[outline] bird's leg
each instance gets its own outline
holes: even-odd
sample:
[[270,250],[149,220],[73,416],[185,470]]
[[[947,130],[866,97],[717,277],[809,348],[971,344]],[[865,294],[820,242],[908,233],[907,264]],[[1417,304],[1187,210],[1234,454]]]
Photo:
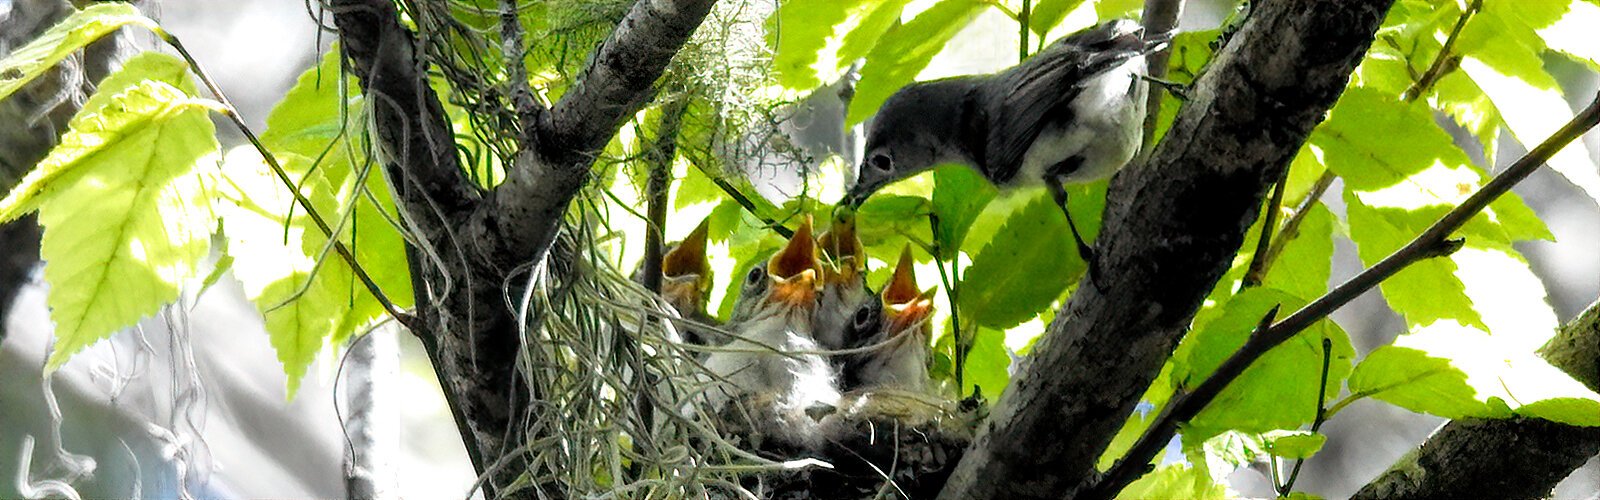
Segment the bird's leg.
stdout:
[[1146,75],[1139,75],[1139,78],[1144,80],[1163,89],[1181,101],[1188,101],[1188,92],[1189,86],[1172,81],[1153,77]]
[[1056,204],[1062,209],[1065,215],[1072,235],[1075,241],[1079,255],[1086,264],[1091,283],[1097,288],[1104,290],[1100,285],[1101,281],[1099,276],[1097,255],[1094,247],[1086,243],[1077,228],[1068,207],[1068,195],[1060,179],[1051,179],[1047,184]]

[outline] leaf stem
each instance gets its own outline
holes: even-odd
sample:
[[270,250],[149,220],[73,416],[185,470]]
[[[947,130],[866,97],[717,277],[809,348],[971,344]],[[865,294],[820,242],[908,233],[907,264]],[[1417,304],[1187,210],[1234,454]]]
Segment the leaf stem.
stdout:
[[208,89],[224,107],[222,114],[230,119],[233,123],[262,156],[279,180],[288,188],[296,203],[304,207],[312,220],[324,236],[328,238],[337,254],[349,265],[353,273],[388,313],[407,328],[414,331],[421,326],[415,323],[415,317],[403,311],[391,301],[359,263],[352,252],[338,238],[324,219],[318,214],[309,200],[298,190],[281,165],[250,128],[246,125],[237,109],[210,76],[184,47],[177,37],[158,27],[151,30],[179,53]]
[[1451,55],[1452,50],[1466,24],[1482,8],[1483,0],[1473,0],[1458,19],[1440,50],[1428,69],[1402,95],[1403,101],[1412,102],[1419,98],[1443,77],[1455,68],[1459,63],[1460,57]]
[[[1242,288],[1251,288],[1261,284],[1268,269],[1269,260],[1265,257],[1270,253],[1271,246],[1275,243],[1273,235],[1276,228],[1289,172],[1289,168],[1285,168],[1275,184],[1272,196],[1265,209],[1264,219],[1261,226],[1258,243],[1252,257],[1250,265],[1242,281]],[[1285,232],[1284,237],[1293,238],[1292,234]]]
[[1140,476],[1144,468],[1175,434],[1179,425],[1190,420],[1208,405],[1225,388],[1265,353],[1410,265],[1425,259],[1448,255],[1461,247],[1465,240],[1446,238],[1469,220],[1546,162],[1550,157],[1600,122],[1600,94],[1596,99],[1560,129],[1487,183],[1404,246],[1361,273],[1277,323],[1264,327],[1274,315],[1276,308],[1236,352],[1225,361],[1193,391],[1175,396],[1161,415],[1120,460],[1100,480],[1089,487],[1085,498],[1110,498]]
[[[1322,340],[1323,358],[1315,417],[1310,430],[1313,434],[1319,432],[1321,427],[1326,420],[1327,412],[1325,405],[1325,401],[1332,355],[1332,340],[1325,337]],[[1280,497],[1286,496],[1291,492],[1306,459],[1302,457],[1297,459],[1286,482],[1277,490]]]
[[[1320,200],[1337,176],[1329,170],[1325,170],[1305,196],[1296,206],[1293,212],[1280,230],[1265,256],[1259,256],[1262,263],[1263,269],[1269,268],[1284,250],[1287,244],[1298,236],[1298,229],[1311,210]],[[1256,265],[1253,259],[1252,266]]]

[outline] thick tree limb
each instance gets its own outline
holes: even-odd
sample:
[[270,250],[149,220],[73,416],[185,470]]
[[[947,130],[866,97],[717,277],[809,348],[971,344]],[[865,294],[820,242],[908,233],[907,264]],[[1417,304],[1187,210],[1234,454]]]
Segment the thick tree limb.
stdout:
[[549,246],[569,203],[586,182],[594,158],[627,119],[637,112],[652,95],[652,87],[673,57],[708,14],[716,0],[639,0],[590,60],[584,73],[553,107],[543,123],[522,125],[536,131],[533,143],[520,152],[504,184],[497,189],[487,210],[481,214],[492,237],[480,239],[495,243],[493,259],[506,265],[540,259]]
[[[1404,457],[1353,497],[1359,499],[1418,498],[1543,498],[1548,496],[1557,484],[1575,469],[1600,452],[1600,428],[1571,426],[1538,419],[1518,418],[1507,420],[1453,420],[1435,433],[1417,450]],[[1600,391],[1600,303],[1596,303],[1564,326],[1540,351],[1544,358],[1593,390]]]
[[993,411],[989,422],[943,491],[943,498],[1062,498],[1094,480],[1094,464],[1178,342],[1195,311],[1226,268],[1258,213],[1264,194],[1345,87],[1350,72],[1361,58],[1393,0],[1304,0],[1261,3],[1194,86],[1195,91],[1163,141],[1145,163],[1129,166],[1112,182],[1099,249],[1106,291],[1085,282],[1052,324]]

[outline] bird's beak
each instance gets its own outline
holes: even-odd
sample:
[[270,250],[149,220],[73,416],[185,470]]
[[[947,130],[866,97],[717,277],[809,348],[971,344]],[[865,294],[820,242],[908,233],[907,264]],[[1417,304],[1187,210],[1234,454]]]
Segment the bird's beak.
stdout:
[[818,243],[824,254],[829,260],[829,265],[823,267],[823,284],[833,284],[846,283],[856,280],[863,268],[865,259],[865,252],[862,244],[857,235],[853,211],[844,210],[836,213],[834,222],[829,229],[818,238]]
[[931,313],[935,289],[931,288],[925,291],[919,291],[914,277],[913,266],[914,262],[908,246],[903,251],[891,279],[884,287],[881,299],[885,307],[885,312],[891,331],[897,334],[909,331],[922,331],[913,327],[925,321]]
[[860,184],[856,183],[850,187],[845,196],[840,200],[839,205],[850,208],[852,211],[860,206],[870,194],[864,190]]
[[668,303],[678,309],[679,314],[686,317],[704,310],[704,306],[709,288],[704,284],[710,282],[700,275],[686,275],[675,277],[664,277],[661,287],[661,293]]
[[818,278],[820,271],[817,256],[817,246],[812,234],[811,219],[807,217],[791,238],[786,246],[768,261],[768,270],[774,282],[771,296],[774,300],[794,306],[805,306],[814,305],[817,290],[821,286]]
[[690,234],[663,257],[662,274],[667,277],[676,277],[694,274],[709,277],[709,264],[706,253],[709,217],[700,223]]

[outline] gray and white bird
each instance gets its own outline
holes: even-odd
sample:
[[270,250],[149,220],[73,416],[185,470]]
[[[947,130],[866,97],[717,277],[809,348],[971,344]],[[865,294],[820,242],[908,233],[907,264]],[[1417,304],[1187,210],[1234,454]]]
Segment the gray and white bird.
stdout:
[[[684,340],[698,345],[718,345],[727,340],[698,325],[718,326],[719,322],[705,310],[713,280],[712,270],[706,252],[710,218],[704,220],[682,240],[669,245],[664,253],[660,268],[662,275],[660,294],[664,300],[678,312],[681,317],[692,320],[696,323],[683,326]],[[644,267],[641,263],[632,278],[635,282],[644,283]]]
[[720,411],[728,402],[741,397],[752,396],[776,402],[780,415],[796,416],[813,407],[835,405],[838,399],[837,376],[813,336],[812,319],[819,287],[815,240],[812,236],[810,220],[805,220],[786,246],[765,263],[755,266],[745,277],[730,320],[725,329],[736,337],[706,359],[705,366],[716,379],[707,396],[712,408]]
[[[883,186],[945,163],[963,164],[974,168],[999,188],[1045,183],[1063,209],[1066,202],[1065,184],[1084,183],[1106,178],[1131,160],[1140,148],[1148,85],[1142,77],[1146,54],[1165,46],[1170,34],[1148,37],[1136,22],[1118,19],[1074,33],[1058,41],[1014,67],[989,75],[971,75],[914,83],[902,88],[885,100],[867,134],[866,152],[857,180],[843,200],[854,208]],[[1080,253],[1093,268],[1093,249],[1084,242],[1068,212],[1067,218]]]
[[854,215],[851,211],[837,211],[828,230],[817,237],[821,253],[822,287],[818,297],[818,303],[813,317],[815,338],[824,349],[833,350],[843,349],[848,342],[847,333],[852,314],[856,307],[872,295],[866,284],[864,269],[866,258],[865,251],[856,231]]
[[919,291],[914,276],[912,257],[908,248],[903,251],[892,276],[877,296],[866,298],[851,316],[852,343],[848,348],[864,350],[842,355],[841,391],[895,389],[920,393],[928,391],[930,384],[928,369],[931,353],[930,341],[932,330],[930,320],[935,290]]

